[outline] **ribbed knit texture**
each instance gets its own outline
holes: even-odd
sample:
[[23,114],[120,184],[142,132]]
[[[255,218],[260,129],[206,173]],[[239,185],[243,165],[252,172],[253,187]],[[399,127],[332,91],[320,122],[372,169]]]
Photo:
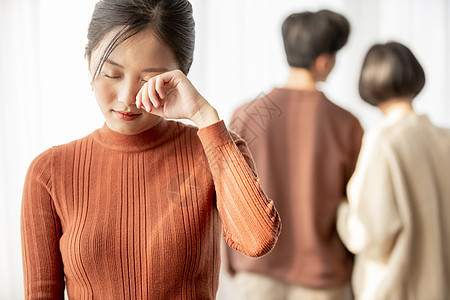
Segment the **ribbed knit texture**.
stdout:
[[309,287],[326,288],[342,286],[350,281],[353,264],[353,257],[345,248],[336,232],[336,210],[345,195],[346,185],[353,172],[359,151],[363,132],[358,120],[350,113],[329,101],[322,92],[284,89],[275,89],[268,94],[244,105],[235,112],[230,127],[247,141],[255,162],[262,187],[269,197],[273,199],[283,221],[283,231],[274,250],[263,258],[256,260],[252,260],[231,249],[228,250],[229,263],[232,270],[258,273],[291,283]]
[[200,129],[177,122],[162,120],[158,125],[140,135],[128,136],[111,131],[107,126],[80,140],[48,150],[35,159],[29,169],[24,188],[21,219],[25,288],[26,299],[62,299],[65,285],[70,299],[214,299],[218,286],[220,255],[221,219],[225,238],[232,247],[250,256],[260,256],[270,251],[276,242],[281,226],[277,211],[259,187],[259,183],[252,170],[253,164],[245,142],[236,136],[231,137],[222,121]]

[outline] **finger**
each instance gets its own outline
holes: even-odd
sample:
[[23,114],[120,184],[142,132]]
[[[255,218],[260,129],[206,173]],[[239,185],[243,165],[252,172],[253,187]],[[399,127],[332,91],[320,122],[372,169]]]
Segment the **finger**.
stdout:
[[159,97],[155,89],[156,80],[157,79],[153,78],[149,81],[148,91],[150,99],[152,103],[155,108],[158,108],[160,103],[159,102]]
[[166,95],[165,90],[164,92],[164,87],[165,83],[163,77],[161,76],[159,76],[156,78],[155,89],[159,96],[161,100],[165,99]]
[[148,88],[149,82],[147,82],[144,86],[142,90],[142,94],[141,101],[147,111],[147,112],[151,112],[152,108],[152,104],[151,106],[148,93]]
[[170,71],[159,75],[162,82],[161,87],[164,87],[165,90],[176,87],[181,82],[182,78],[184,75],[181,71],[177,70],[173,70],[175,71]]
[[142,106],[142,95],[143,89],[147,88],[146,87],[145,84],[144,84],[139,91],[136,97],[136,106],[139,110]]

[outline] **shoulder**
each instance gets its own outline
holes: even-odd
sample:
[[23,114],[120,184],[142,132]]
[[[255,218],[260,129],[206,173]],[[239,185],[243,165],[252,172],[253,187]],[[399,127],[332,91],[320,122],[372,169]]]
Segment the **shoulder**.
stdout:
[[403,143],[405,137],[401,135],[403,131],[404,134],[404,128],[398,124],[386,124],[386,123],[379,126],[371,128],[370,130],[366,131],[363,137],[362,144],[362,148],[361,152],[367,154],[365,155],[371,157],[375,156],[380,157],[396,156],[396,148]]
[[340,106],[329,99],[325,96],[322,102],[322,104],[323,108],[333,117],[339,119],[339,120],[348,122],[354,124],[360,124],[358,118],[352,113],[346,109]]
[[436,135],[438,136],[450,146],[450,128],[436,127]]
[[422,148],[424,149],[436,147],[448,147],[450,150],[450,129],[438,127],[431,123],[427,116],[423,115],[417,115],[413,113],[404,117],[398,121],[389,123],[379,131],[379,139],[384,141],[385,144],[397,149],[403,148],[406,152],[412,148]]
[[280,97],[283,93],[278,89],[274,89],[267,93],[262,92],[256,96],[253,100],[248,101],[241,105],[234,111],[233,118],[239,118],[244,119],[248,117],[253,113],[264,113],[268,111],[275,111],[280,110],[277,103]]
[[30,165],[28,170],[28,174],[33,174],[38,175],[44,173],[50,169],[51,162],[54,149],[50,148],[43,152],[33,159]]
[[376,139],[378,143],[386,145],[391,145],[400,144],[404,141],[409,139],[412,137],[415,139],[420,138],[420,133],[421,129],[430,130],[425,128],[428,127],[433,128],[432,130],[433,132],[435,127],[430,123],[426,124],[420,120],[417,115],[411,114],[402,118],[394,121],[388,119],[380,126],[370,131],[372,139]]
[[321,104],[321,113],[319,113],[321,120],[327,124],[326,127],[339,136],[344,138],[348,140],[355,141],[351,144],[356,144],[361,145],[361,140],[364,134],[364,130],[358,118],[349,111],[342,107],[334,103],[325,96]]
[[39,174],[45,173],[49,173],[52,165],[57,157],[59,157],[66,153],[75,151],[77,144],[90,138],[91,135],[63,144],[52,147],[48,149],[41,153],[33,159],[28,170],[28,173]]
[[43,152],[33,159],[29,167],[26,175],[25,184],[25,188],[34,186],[35,184],[46,187],[49,190],[51,190],[52,167],[54,151],[54,148],[51,148]]
[[229,124],[229,128],[231,131],[236,133],[248,141],[252,141],[257,136],[261,133],[261,131],[265,132],[267,128],[271,126],[272,122],[277,122],[283,114],[283,110],[280,106],[279,97],[276,92],[276,90],[273,90],[266,94],[261,92],[256,98],[241,105],[234,111]]
[[319,105],[318,118],[323,127],[342,139],[349,141],[353,141],[348,144],[351,145],[358,145],[358,149],[360,147],[362,138],[364,133],[364,130],[358,118],[354,114],[342,107],[336,104],[323,95],[323,98]]
[[431,167],[432,163],[431,158],[439,158],[441,166],[446,163],[450,150],[450,130],[437,127],[431,124],[426,117],[414,115],[410,115],[395,121],[387,120],[380,126],[372,128],[365,133],[363,140],[363,146],[360,157],[365,158],[366,163],[379,164],[383,160],[392,167],[397,165],[402,170],[408,171],[410,166],[419,167],[422,162]]

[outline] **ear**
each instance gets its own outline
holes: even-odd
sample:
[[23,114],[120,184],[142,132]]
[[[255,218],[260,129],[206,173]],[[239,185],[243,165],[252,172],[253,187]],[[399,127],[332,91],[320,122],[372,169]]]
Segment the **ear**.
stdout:
[[319,80],[324,82],[334,67],[335,63],[335,54],[323,53],[322,53],[315,59],[314,64],[314,68]]

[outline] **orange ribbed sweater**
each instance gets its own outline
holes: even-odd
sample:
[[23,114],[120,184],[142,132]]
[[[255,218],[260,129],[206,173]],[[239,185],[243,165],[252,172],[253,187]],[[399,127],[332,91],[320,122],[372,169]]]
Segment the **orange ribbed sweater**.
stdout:
[[199,130],[195,127],[172,121],[162,120],[158,125],[138,135],[128,136],[111,131],[106,125],[85,138],[46,151],[33,161],[28,171],[24,188],[21,219],[25,293],[27,299],[62,299],[65,286],[70,299],[214,299],[217,292],[220,262],[220,241],[223,223],[223,234],[230,246],[250,256],[260,256],[272,250],[280,231],[280,219],[272,201],[267,199],[254,174],[253,160],[244,141],[228,132],[222,121]]

